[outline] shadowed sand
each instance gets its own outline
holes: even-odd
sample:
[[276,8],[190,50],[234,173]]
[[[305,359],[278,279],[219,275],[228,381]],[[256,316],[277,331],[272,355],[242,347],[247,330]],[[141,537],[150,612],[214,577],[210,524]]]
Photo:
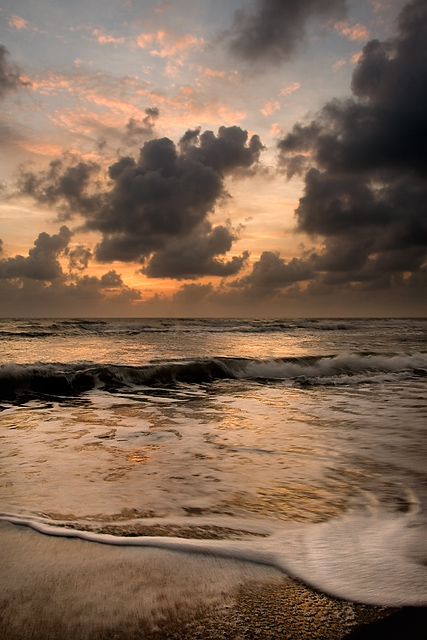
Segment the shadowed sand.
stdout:
[[[339,639],[355,633],[354,638],[381,637],[368,633],[376,627],[359,625],[389,623],[387,637],[421,638],[411,626],[418,615],[416,626],[425,630],[425,610],[397,610],[361,605],[335,599],[316,592],[270,567],[204,555],[135,547],[111,547],[76,539],[52,538],[23,527],[0,522],[1,573],[0,578],[0,637],[9,640],[55,640],[217,639],[232,638],[239,640],[254,638]],[[399,616],[407,632],[404,636],[392,636],[390,630],[397,628],[392,619]]]

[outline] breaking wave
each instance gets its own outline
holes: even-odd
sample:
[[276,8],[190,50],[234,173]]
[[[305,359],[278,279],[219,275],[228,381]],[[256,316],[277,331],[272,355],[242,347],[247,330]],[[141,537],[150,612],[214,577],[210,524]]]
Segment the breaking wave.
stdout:
[[109,391],[127,388],[165,386],[181,383],[192,384],[213,382],[222,379],[247,379],[259,382],[284,381],[300,385],[358,384],[364,382],[385,381],[387,377],[399,375],[427,377],[427,354],[420,353],[411,355],[361,354],[345,354],[334,356],[313,356],[256,360],[244,358],[211,358],[158,362],[138,367],[82,362],[65,364],[61,363],[7,364],[0,366],[0,399],[5,400],[25,399],[40,396],[56,397],[77,395],[98,388]]

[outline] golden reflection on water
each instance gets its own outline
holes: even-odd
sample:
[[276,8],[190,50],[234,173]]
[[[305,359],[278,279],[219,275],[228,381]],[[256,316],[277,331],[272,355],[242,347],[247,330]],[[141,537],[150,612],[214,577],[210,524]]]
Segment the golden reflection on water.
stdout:
[[388,481],[394,471],[375,460],[368,461],[359,447],[357,456],[352,447],[363,428],[369,437],[369,424],[379,419],[370,409],[379,404],[374,391],[335,389],[331,395],[326,388],[306,389],[288,385],[263,385],[249,381],[218,381],[213,383],[143,391],[140,396],[97,392],[76,407],[71,399],[61,404],[18,407],[2,412],[2,470],[0,485],[6,504],[23,505],[29,509],[57,513],[103,513],[98,520],[119,513],[123,504],[139,513],[155,513],[159,517],[184,517],[195,520],[200,516],[222,515],[318,522],[336,516],[351,505],[364,502],[361,497],[364,491],[376,491],[391,499],[398,493],[398,480]]
[[225,502],[225,505],[236,507],[243,510],[277,519],[304,522],[322,522],[340,514],[347,508],[348,503],[344,498],[336,496],[332,497],[331,492],[321,486],[301,483],[291,483],[287,486],[266,489],[258,488],[255,498],[243,492],[235,492],[231,499]]

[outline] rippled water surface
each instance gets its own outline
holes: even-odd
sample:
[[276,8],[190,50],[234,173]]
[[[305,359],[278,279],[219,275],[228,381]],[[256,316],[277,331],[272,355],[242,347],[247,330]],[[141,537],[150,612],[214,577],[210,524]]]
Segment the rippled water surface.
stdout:
[[[420,556],[415,583],[423,584],[427,551],[417,540],[425,539],[427,502],[426,443],[427,413],[427,322],[423,320],[156,320],[0,320],[2,364],[0,371],[1,421],[1,509],[7,518],[18,517],[48,525],[65,525],[101,533],[107,525],[119,533],[158,532],[161,525],[170,536],[185,527],[187,539],[200,526],[208,538],[230,530],[263,537],[275,548],[287,527],[298,524],[308,535],[322,526],[332,527],[326,538],[334,540],[347,518],[358,518],[371,532],[373,516],[380,523],[395,522],[396,557]],[[367,553],[372,544],[362,532],[359,548]],[[325,541],[318,558],[327,556]],[[383,549],[384,562],[391,548]]]

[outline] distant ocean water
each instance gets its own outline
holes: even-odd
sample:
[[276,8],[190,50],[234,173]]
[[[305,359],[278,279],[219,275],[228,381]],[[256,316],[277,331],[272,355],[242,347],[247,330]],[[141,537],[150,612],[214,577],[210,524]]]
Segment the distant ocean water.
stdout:
[[0,320],[1,365],[0,372],[1,469],[0,478],[1,518],[56,535],[74,535],[110,544],[135,544],[197,550],[272,564],[324,591],[350,599],[384,605],[427,605],[427,319],[266,320],[262,319],[62,319]]

